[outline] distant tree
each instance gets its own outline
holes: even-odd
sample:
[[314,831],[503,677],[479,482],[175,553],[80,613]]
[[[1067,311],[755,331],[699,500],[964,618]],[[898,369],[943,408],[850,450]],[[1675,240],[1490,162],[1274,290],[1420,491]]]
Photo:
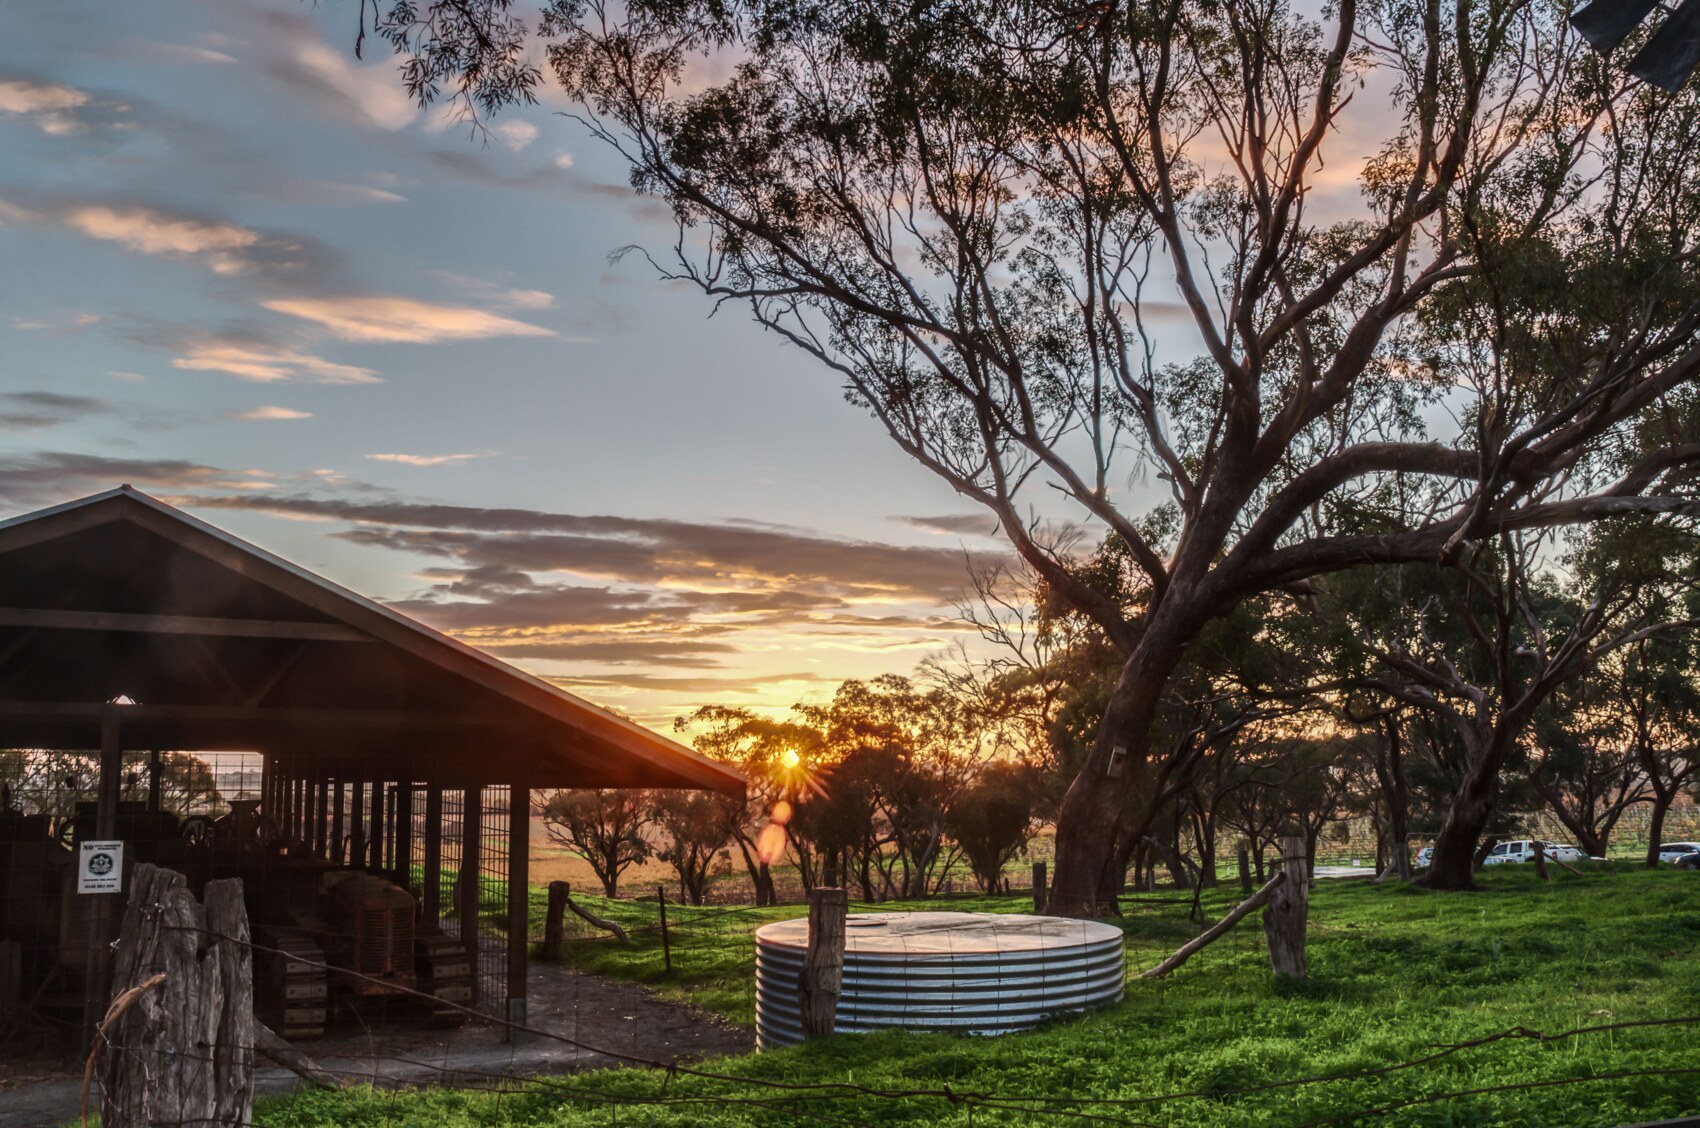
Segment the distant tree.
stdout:
[[[729,838],[737,847],[752,884],[756,905],[777,904],[777,892],[771,867],[779,858],[764,851],[760,838],[780,802],[792,809],[809,776],[826,766],[823,734],[800,720],[775,721],[743,708],[710,704],[675,720],[676,731],[698,730],[692,740],[695,750],[739,770],[747,780],[743,801],[729,800],[721,807]],[[790,833],[781,826],[782,837]],[[787,761],[794,755],[795,767]]]
[[1032,836],[1040,797],[1039,769],[1029,765],[1003,762],[986,765],[971,784],[955,798],[946,820],[947,833],[959,844],[981,891],[996,892],[1006,864],[1026,847]]
[[651,857],[655,849],[644,833],[652,820],[653,802],[650,793],[637,789],[564,790],[551,791],[543,797],[541,813],[547,837],[590,864],[608,897],[617,896],[620,875],[631,866]]
[[682,895],[691,905],[703,904],[709,882],[732,836],[726,808],[731,799],[706,792],[668,789],[654,792],[653,818],[655,826],[663,834],[663,842],[656,856],[672,865],[678,877]]

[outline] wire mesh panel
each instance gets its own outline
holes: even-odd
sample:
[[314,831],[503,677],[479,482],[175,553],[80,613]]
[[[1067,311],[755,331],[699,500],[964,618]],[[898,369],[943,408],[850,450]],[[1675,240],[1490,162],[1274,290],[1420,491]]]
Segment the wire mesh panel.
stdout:
[[477,981],[474,995],[480,1010],[505,1018],[508,977],[509,807],[509,792],[507,787],[486,787],[473,792],[480,806],[477,885]]

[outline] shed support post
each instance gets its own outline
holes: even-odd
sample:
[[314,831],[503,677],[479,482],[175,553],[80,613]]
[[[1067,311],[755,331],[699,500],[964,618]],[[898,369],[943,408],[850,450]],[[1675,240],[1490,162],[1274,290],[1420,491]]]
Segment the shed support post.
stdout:
[[317,816],[314,829],[313,852],[314,856],[320,859],[327,858],[329,849],[330,791],[329,778],[320,777],[316,805]]
[[400,868],[399,855],[399,831],[397,822],[399,785],[393,783],[386,786],[385,797],[385,827],[383,856],[380,868],[392,871]]
[[411,888],[413,881],[413,843],[414,821],[413,785],[409,782],[397,784],[391,818],[395,845],[394,868],[401,873],[403,886]]
[[368,851],[364,859],[364,867],[374,872],[383,869],[384,821],[384,798],[386,789],[383,780],[376,780],[371,784],[370,797],[370,814],[367,832]]
[[[70,897],[91,897],[85,970],[85,994],[81,1046],[92,1047],[97,1023],[105,1013],[107,1001],[108,945],[112,923],[110,902],[114,894],[84,894],[73,892]],[[122,749],[118,706],[108,706],[102,715],[100,764],[94,840],[110,840],[114,836],[122,772]],[[81,863],[75,857],[72,864]]]
[[364,803],[365,797],[364,782],[357,779],[352,784],[350,804],[350,840],[348,866],[357,869],[363,868],[365,851],[366,835],[364,825]]
[[461,858],[456,885],[456,904],[459,921],[459,937],[469,952],[472,964],[472,1003],[475,1007],[481,1002],[482,986],[479,973],[478,930],[479,921],[482,820],[482,787],[469,785],[463,791]]
[[345,782],[339,777],[333,782],[330,837],[328,859],[340,866],[345,863],[344,840],[343,828],[344,824]]
[[[522,781],[509,786],[507,1006],[507,1016],[510,1023],[523,1027],[527,1018],[527,966],[529,946],[529,893],[530,791]],[[513,1041],[515,1033],[514,1026],[505,1027],[507,1039]]]
[[147,811],[151,813],[158,813],[161,808],[162,768],[161,752],[157,749],[149,751]]
[[422,880],[423,886],[422,911],[425,927],[432,930],[439,928],[441,923],[441,844],[442,818],[442,789],[435,784],[428,784],[426,795],[423,833]]

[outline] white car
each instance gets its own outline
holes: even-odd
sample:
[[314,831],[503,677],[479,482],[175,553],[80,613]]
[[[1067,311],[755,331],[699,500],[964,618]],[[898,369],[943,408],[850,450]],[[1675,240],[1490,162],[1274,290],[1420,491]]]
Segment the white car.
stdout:
[[1416,856],[1416,865],[1419,867],[1426,867],[1430,865],[1432,860],[1433,850],[1433,846],[1427,846],[1420,849]]
[[[1495,845],[1483,862],[1487,865],[1532,862],[1535,857],[1535,840],[1512,840]],[[1586,855],[1573,846],[1556,843],[1543,843],[1543,852],[1548,859],[1567,862],[1585,860]]]
[[1692,842],[1674,842],[1670,843],[1660,843],[1658,860],[1662,863],[1673,863],[1685,855],[1692,853],[1700,852],[1700,843]]

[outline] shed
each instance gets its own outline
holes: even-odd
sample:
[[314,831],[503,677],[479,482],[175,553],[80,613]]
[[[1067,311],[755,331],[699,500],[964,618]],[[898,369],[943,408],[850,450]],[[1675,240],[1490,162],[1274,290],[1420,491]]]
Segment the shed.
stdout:
[[62,894],[48,983],[26,967],[22,979],[43,991],[81,988],[85,1029],[105,1007],[104,971],[97,957],[116,926],[121,895],[78,894],[29,870],[43,850],[18,846],[45,838],[63,850],[86,840],[124,840],[127,860],[175,860],[206,875],[240,872],[254,897],[278,875],[363,870],[415,891],[419,934],[457,938],[472,962],[469,996],[478,1010],[522,1022],[525,1016],[527,871],[533,788],[691,788],[741,794],[742,778],[670,740],[277,557],[128,486],[0,522],[0,746],[18,761],[0,772],[0,942],[27,964],[54,923],[38,919],[34,934],[6,907],[44,891]]

